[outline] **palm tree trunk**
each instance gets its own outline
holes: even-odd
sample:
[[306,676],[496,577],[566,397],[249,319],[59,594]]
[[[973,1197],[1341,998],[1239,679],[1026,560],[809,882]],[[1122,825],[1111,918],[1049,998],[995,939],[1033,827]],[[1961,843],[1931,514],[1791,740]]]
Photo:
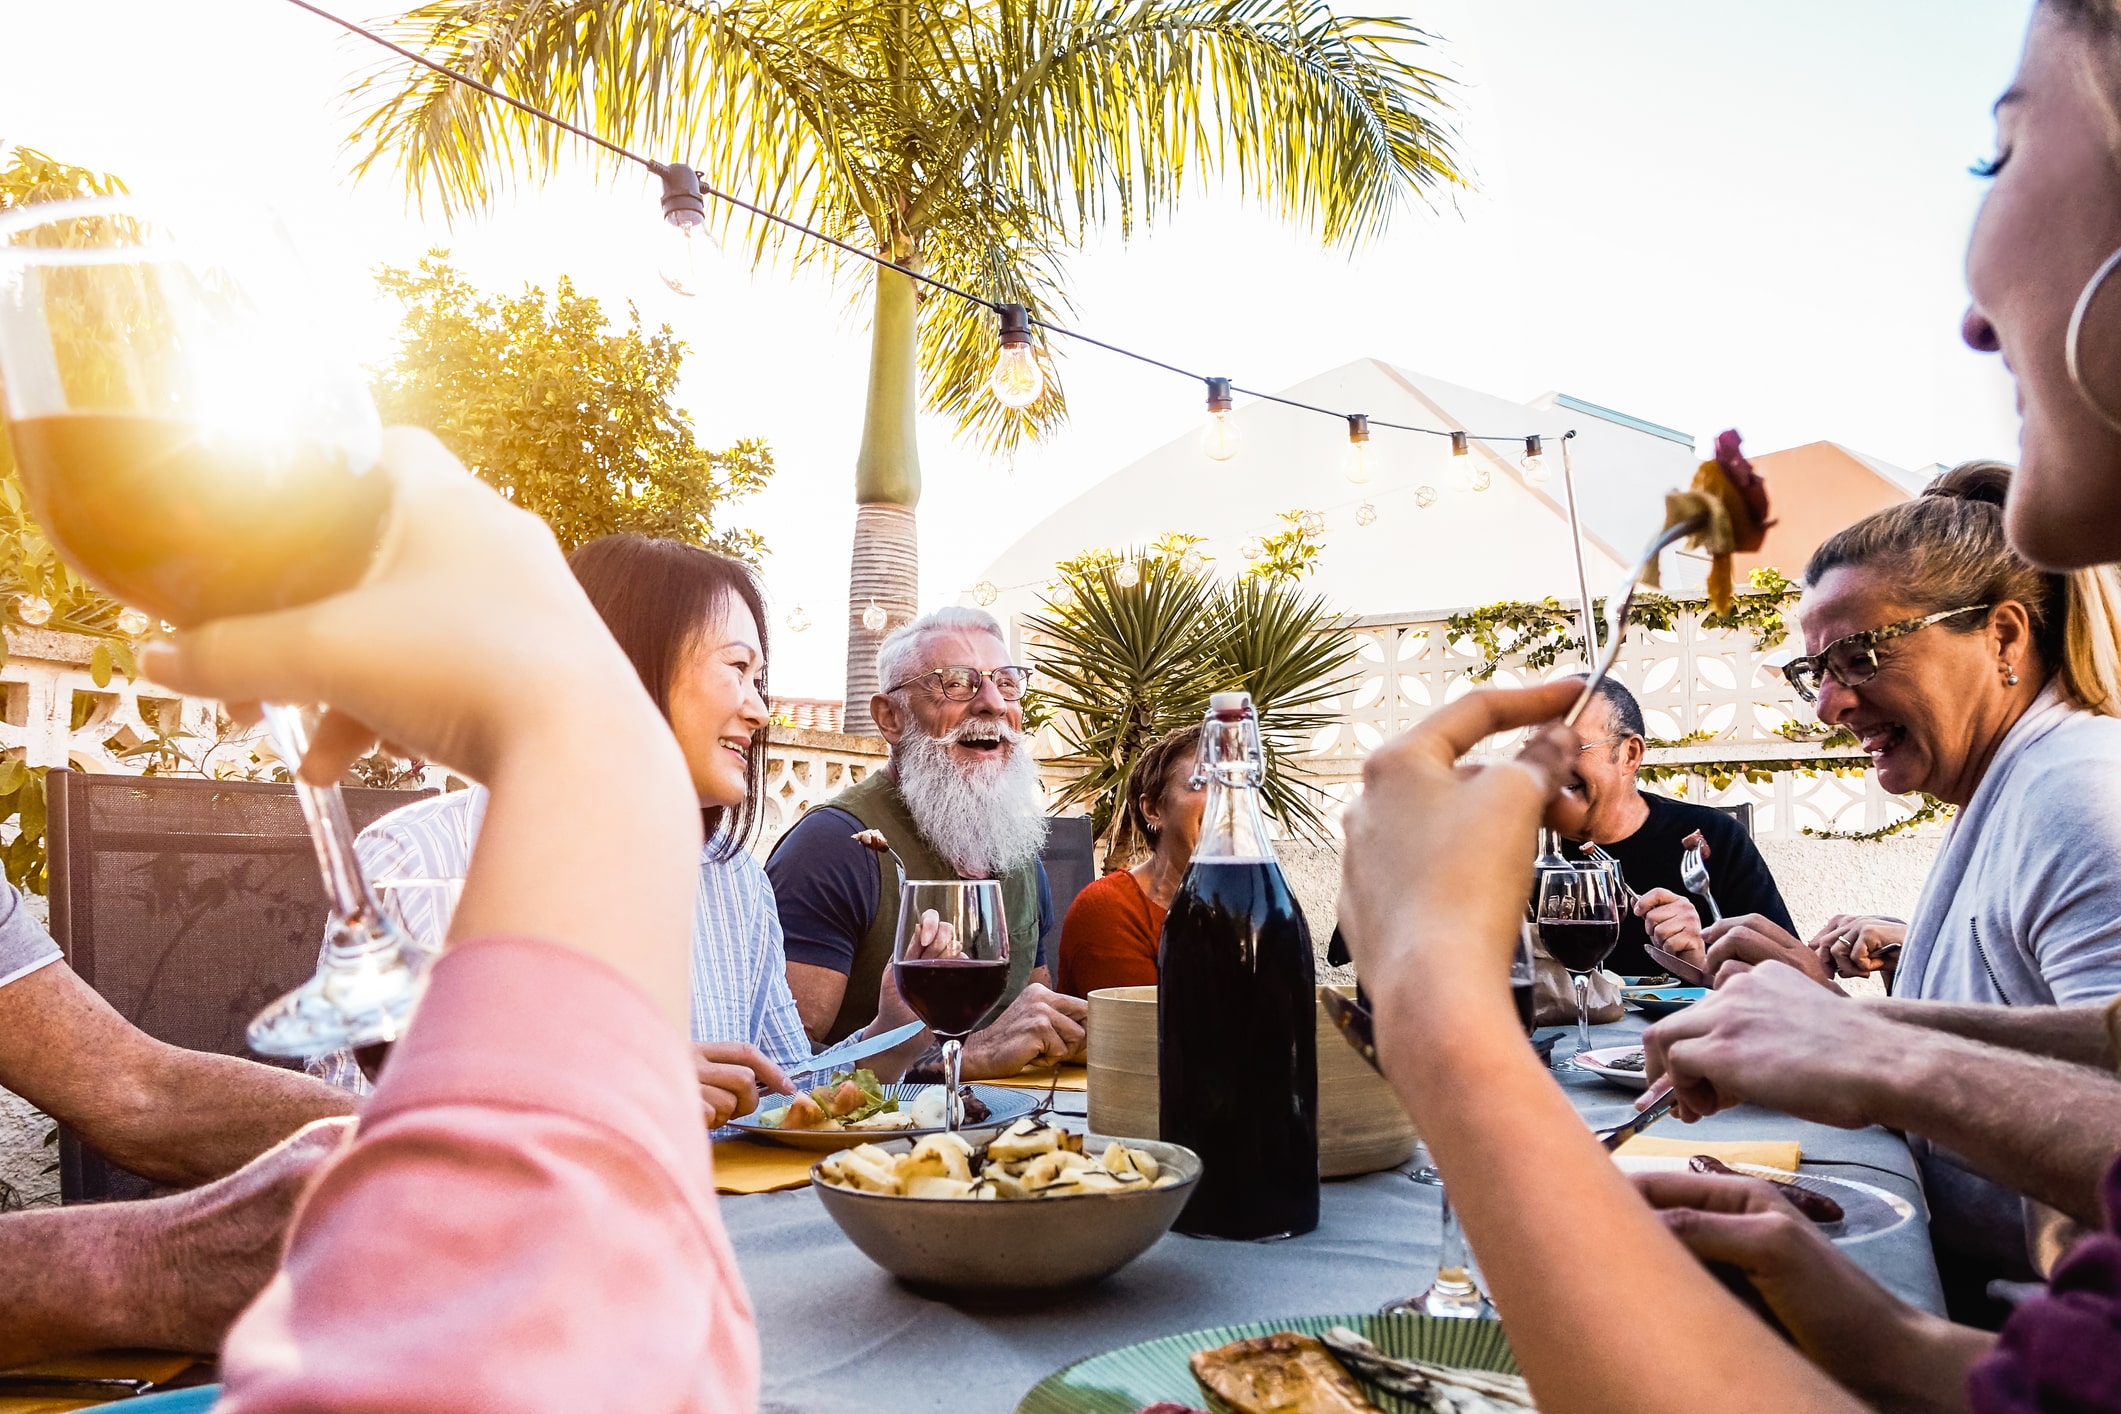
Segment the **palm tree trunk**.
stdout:
[[[869,699],[879,689],[874,658],[884,636],[916,616],[918,604],[918,558],[915,510],[921,490],[916,423],[918,298],[913,280],[881,268],[876,274],[872,350],[863,436],[856,468],[857,512],[849,595],[844,731],[855,734],[875,733]],[[862,620],[872,601],[886,613],[882,630],[868,629]]]

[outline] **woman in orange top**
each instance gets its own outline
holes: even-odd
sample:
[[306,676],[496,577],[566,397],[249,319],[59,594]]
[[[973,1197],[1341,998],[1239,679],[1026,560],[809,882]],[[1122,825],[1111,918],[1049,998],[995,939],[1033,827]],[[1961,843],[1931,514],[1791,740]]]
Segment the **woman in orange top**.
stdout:
[[1083,889],[1065,916],[1059,947],[1058,987],[1080,998],[1099,988],[1157,984],[1159,939],[1166,911],[1184,876],[1200,832],[1205,789],[1192,783],[1199,732],[1190,726],[1168,733],[1145,752],[1128,776],[1123,806],[1130,829],[1153,848],[1150,856],[1133,868],[1115,870]]

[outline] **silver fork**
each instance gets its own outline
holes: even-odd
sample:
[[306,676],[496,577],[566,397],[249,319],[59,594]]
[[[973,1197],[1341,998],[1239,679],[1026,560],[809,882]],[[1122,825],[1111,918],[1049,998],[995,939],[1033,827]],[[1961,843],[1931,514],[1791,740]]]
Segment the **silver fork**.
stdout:
[[1700,846],[1689,845],[1683,854],[1680,867],[1682,881],[1688,890],[1703,900],[1707,907],[1711,924],[1722,921],[1722,915],[1711,890],[1711,880]]
[[1585,842],[1583,847],[1587,858],[1609,867],[1619,882],[1624,901],[1632,912],[1640,896],[1627,883],[1619,861],[1595,842]]

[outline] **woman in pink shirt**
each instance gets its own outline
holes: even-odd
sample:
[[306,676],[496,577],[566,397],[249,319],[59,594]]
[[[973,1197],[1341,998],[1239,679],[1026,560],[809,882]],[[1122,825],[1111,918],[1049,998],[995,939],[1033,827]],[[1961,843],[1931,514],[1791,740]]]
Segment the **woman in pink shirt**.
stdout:
[[430,436],[392,431],[384,457],[396,496],[392,528],[368,581],[356,590],[295,611],[207,624],[143,655],[143,669],[168,686],[237,703],[269,698],[334,704],[302,769],[313,780],[334,780],[376,735],[482,781],[492,796],[445,955],[353,1138],[322,1170],[295,1217],[282,1269],[232,1330],[222,1355],[226,1414],[306,1411],[746,1411],[757,1400],[758,1356],[752,1317],[718,1213],[686,1034],[691,918],[702,824],[682,755],[640,681],[574,582],[548,530],[467,475]]

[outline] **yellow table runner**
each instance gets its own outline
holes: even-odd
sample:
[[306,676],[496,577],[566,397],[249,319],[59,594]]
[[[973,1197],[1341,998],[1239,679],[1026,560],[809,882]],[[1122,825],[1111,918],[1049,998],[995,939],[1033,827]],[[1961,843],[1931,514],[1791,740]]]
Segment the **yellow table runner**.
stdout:
[[[152,1352],[112,1352],[87,1355],[23,1366],[7,1373],[44,1375],[73,1378],[127,1378],[153,1381],[158,1385],[174,1379],[199,1361],[194,1355]],[[95,1407],[111,1402],[98,1397],[12,1396],[0,1392],[0,1414],[58,1414]]]
[[1615,1156],[1621,1158],[1684,1160],[1698,1154],[1714,1157],[1728,1164],[1750,1164],[1795,1173],[1802,1159],[1801,1145],[1796,1141],[1735,1141],[1677,1140],[1641,1135],[1623,1144]]
[[[1044,1092],[1053,1084],[1054,1068],[1050,1066],[1027,1070],[1012,1078],[984,1080],[977,1083],[1012,1088],[1033,1089]],[[1076,1063],[1061,1063],[1057,1090],[1080,1092],[1088,1091],[1087,1066]]]

